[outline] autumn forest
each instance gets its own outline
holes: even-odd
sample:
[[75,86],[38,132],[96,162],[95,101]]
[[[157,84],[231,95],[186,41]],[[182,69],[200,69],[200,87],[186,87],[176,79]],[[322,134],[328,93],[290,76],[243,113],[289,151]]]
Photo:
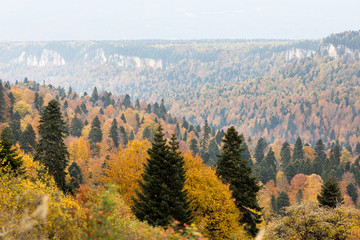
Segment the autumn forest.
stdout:
[[[132,52],[139,57],[161,60],[164,65],[158,69],[144,65],[137,67],[123,65],[119,74],[106,78],[107,71],[115,66],[84,65],[91,70],[88,78],[99,77],[98,85],[83,78],[73,85],[62,79],[70,76],[71,69],[57,79],[39,81],[25,76],[20,80],[10,79],[14,70],[10,65],[0,69],[4,77],[0,84],[0,239],[255,239],[320,239],[360,239],[360,97],[360,58],[359,32],[345,32],[332,35],[319,41],[257,41],[139,42],[131,46],[117,46],[117,50],[128,56]],[[38,76],[44,76],[46,71],[54,71],[55,66],[43,68]],[[121,86],[117,81],[126,76],[130,80]],[[22,66],[20,73],[29,73],[29,68]],[[76,48],[66,43],[66,48]]]

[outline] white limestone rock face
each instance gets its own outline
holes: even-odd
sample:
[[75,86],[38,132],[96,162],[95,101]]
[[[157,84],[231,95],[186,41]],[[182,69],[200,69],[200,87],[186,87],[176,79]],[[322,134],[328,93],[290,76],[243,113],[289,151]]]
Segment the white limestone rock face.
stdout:
[[310,50],[298,48],[293,48],[290,50],[286,51],[286,59],[289,60],[295,59],[299,59],[307,57],[312,57],[315,53],[315,51],[314,50]]
[[51,50],[47,49],[43,49],[40,56],[32,55],[33,54],[28,54],[24,51],[22,51],[20,55],[16,58],[11,61],[14,64],[18,64],[30,66],[36,66],[40,67],[47,66],[61,66],[66,64],[66,63],[65,59],[61,57],[61,56],[58,52]]

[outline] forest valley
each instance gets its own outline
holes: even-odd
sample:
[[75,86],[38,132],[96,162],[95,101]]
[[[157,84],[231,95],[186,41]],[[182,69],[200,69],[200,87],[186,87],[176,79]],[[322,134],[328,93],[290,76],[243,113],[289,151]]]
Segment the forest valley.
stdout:
[[[0,217],[0,239],[253,239],[258,233],[264,239],[360,239],[360,215],[358,198],[360,187],[360,143],[353,138],[351,142],[336,139],[337,133],[323,141],[297,135],[295,143],[256,134],[252,137],[231,127],[216,130],[210,126],[206,120],[200,125],[193,125],[183,117],[168,114],[165,101],[150,103],[138,100],[132,102],[129,95],[115,95],[106,91],[98,92],[96,86],[91,93],[84,92],[81,96],[71,89],[38,83],[26,78],[20,83],[0,82]],[[305,103],[304,112],[310,108]]]

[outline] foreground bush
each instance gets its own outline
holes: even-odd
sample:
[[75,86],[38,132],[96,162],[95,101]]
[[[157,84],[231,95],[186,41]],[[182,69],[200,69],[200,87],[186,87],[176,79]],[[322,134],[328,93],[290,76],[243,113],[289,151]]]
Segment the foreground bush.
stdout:
[[342,206],[334,209],[325,207],[320,207],[314,202],[305,202],[298,205],[294,205],[285,209],[285,216],[278,218],[275,222],[271,224],[266,233],[265,238],[270,240],[279,239],[289,240],[294,239],[298,240],[333,239],[341,240],[350,239],[360,239],[360,213],[357,209],[349,207],[344,207]]

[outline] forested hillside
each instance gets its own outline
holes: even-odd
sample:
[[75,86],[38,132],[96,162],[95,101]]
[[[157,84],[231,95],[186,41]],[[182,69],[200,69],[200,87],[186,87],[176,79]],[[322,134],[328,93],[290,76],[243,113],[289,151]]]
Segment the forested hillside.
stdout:
[[165,99],[165,106],[173,116],[181,116],[194,125],[201,125],[207,120],[211,128],[220,129],[235,125],[245,136],[257,139],[263,137],[270,142],[280,139],[294,144],[297,136],[301,136],[305,141],[313,145],[321,137],[326,143],[337,139],[342,146],[350,144],[354,148],[359,139],[360,110],[359,93],[359,54],[357,44],[360,32],[347,32],[339,34],[335,34],[318,41],[250,41],[228,40],[180,41],[122,41],[78,42],[0,43],[0,72],[3,80],[22,80],[25,75],[41,84],[44,82],[67,89],[71,87],[81,93],[91,93],[95,85],[100,92],[104,90],[117,94],[129,94],[132,99],[140,99],[155,103]]
[[[176,239],[201,239],[205,236],[210,239],[251,239],[259,229],[267,227],[266,238],[273,239],[278,237],[279,229],[287,228],[286,233],[294,231],[287,223],[288,217],[296,217],[303,211],[321,227],[326,223],[329,229],[323,233],[325,237],[333,234],[360,237],[358,213],[360,186],[360,142],[343,146],[337,141],[323,141],[319,138],[313,146],[303,137],[296,136],[295,145],[278,139],[271,143],[261,138],[256,140],[237,133],[235,129],[215,130],[205,121],[200,125],[193,125],[179,117],[175,117],[167,112],[165,100],[153,104],[131,99],[129,95],[117,95],[104,91],[98,91],[96,87],[89,93],[79,94],[71,89],[40,84],[26,78],[16,84],[5,82],[0,83],[0,118],[1,124],[0,153],[1,159],[0,190],[2,198],[0,213],[4,217],[0,222],[5,228],[3,233],[11,238],[18,234],[25,238],[40,236],[44,238],[101,239],[115,238],[136,239],[167,239],[172,237]],[[182,177],[186,192],[180,201],[172,197],[177,206],[187,206],[189,210],[181,223],[191,221],[193,225],[183,228],[180,233],[176,222],[167,231],[157,225],[169,226],[170,220],[165,216],[165,223],[153,222],[150,217],[145,224],[142,210],[153,202],[152,198],[143,205],[139,204],[139,190],[143,194],[151,193],[159,178],[169,176],[168,172],[161,173],[148,164],[158,156],[170,156],[174,159],[184,159]],[[329,204],[343,205],[335,210],[318,208],[317,201],[324,205]],[[168,153],[156,153],[156,149],[164,149],[167,141],[171,146]],[[57,132],[59,137],[57,141],[45,138]],[[337,194],[337,198],[330,201],[327,194]],[[339,221],[336,214],[345,215],[345,220]],[[229,167],[228,159],[234,161],[235,167]],[[56,160],[45,160],[54,153]],[[64,141],[64,145],[59,145],[53,150],[53,145]],[[336,192],[326,193],[327,185],[331,189]],[[148,188],[142,181],[152,181]],[[18,208],[17,214],[13,214],[12,208]],[[54,126],[47,130],[49,122]],[[32,226],[44,226],[40,230]],[[167,171],[175,171],[169,166]],[[241,172],[242,179],[236,177]]]

